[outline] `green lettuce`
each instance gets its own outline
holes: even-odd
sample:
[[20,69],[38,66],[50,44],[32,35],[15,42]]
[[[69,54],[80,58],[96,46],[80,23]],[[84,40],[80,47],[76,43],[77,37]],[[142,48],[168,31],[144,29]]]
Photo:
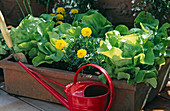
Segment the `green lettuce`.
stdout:
[[[158,73],[155,67],[157,65],[164,65],[165,63],[165,57],[169,57],[169,50],[167,49],[169,42],[169,38],[167,33],[167,29],[170,28],[170,24],[166,23],[159,28],[158,29],[159,23],[159,21],[153,17],[150,13],[146,12],[142,12],[136,17],[134,25],[135,27],[129,30],[125,25],[118,25],[115,29],[115,30],[110,31],[105,34],[106,38],[105,41],[102,41],[99,48],[98,49],[98,53],[104,55],[107,59],[105,60],[106,64],[111,64],[111,69],[107,72],[111,72],[110,75],[115,78],[119,80],[122,79],[126,79],[129,84],[145,82],[149,83],[149,84],[155,88],[156,88],[157,84],[157,79]],[[104,80],[102,77],[100,79]]]

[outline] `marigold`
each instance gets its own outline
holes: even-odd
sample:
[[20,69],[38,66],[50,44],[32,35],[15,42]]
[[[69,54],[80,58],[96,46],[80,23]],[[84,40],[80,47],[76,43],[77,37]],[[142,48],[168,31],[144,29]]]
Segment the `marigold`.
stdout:
[[49,15],[53,15],[56,16],[54,15],[56,14],[52,13]]
[[58,7],[56,11],[58,13],[64,14],[65,13],[65,9],[62,7]]
[[62,39],[61,40],[57,40],[55,43],[55,46],[56,48],[61,50],[63,48],[67,46],[65,41]]
[[60,23],[64,23],[61,21],[57,21],[56,24],[57,25],[62,24]]
[[77,55],[79,58],[83,58],[85,55],[86,57],[87,51],[84,49],[80,49],[77,51]]
[[61,14],[57,14],[56,17],[57,20],[63,20],[64,18],[65,17]]
[[64,53],[66,53],[66,51],[64,50],[61,51]]
[[74,14],[78,13],[78,10],[77,9],[73,9],[72,8],[71,13]]
[[88,37],[91,36],[92,32],[92,31],[89,27],[85,27],[87,28],[83,28],[81,31],[81,33],[84,37]]

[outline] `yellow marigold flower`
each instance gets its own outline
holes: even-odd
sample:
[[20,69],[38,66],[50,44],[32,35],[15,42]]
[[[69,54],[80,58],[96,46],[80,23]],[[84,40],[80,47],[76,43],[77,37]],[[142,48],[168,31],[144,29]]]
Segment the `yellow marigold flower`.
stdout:
[[64,23],[61,21],[57,21],[56,24],[57,25],[62,24],[60,23]]
[[87,28],[83,28],[81,31],[81,33],[84,37],[88,37],[91,36],[92,32],[92,31],[89,27],[85,27]]
[[80,49],[77,51],[77,55],[79,58],[83,58],[85,55],[86,57],[87,51],[84,49]]
[[49,15],[53,15],[56,16],[54,15],[56,14],[52,13]]
[[75,14],[79,12],[78,11],[77,9],[73,9],[72,8],[71,13]]
[[56,11],[58,13],[64,14],[65,13],[65,9],[62,7],[58,7]]
[[57,14],[56,17],[57,20],[63,20],[64,18],[65,17],[61,14]]
[[64,50],[61,51],[64,53],[66,53],[66,51]]
[[63,48],[67,46],[66,42],[62,39],[61,40],[57,40],[55,43],[55,46],[56,48],[61,50]]

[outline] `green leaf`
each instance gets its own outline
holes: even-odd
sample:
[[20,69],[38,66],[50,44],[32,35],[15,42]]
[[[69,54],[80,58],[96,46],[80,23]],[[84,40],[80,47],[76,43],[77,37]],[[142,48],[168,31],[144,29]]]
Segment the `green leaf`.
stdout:
[[136,84],[137,83],[143,82],[143,80],[147,71],[143,70],[139,71],[135,77]]
[[156,62],[158,66],[159,65],[164,65],[165,63],[165,58],[166,57],[162,56],[158,58]]
[[66,34],[67,34],[69,29],[73,27],[69,24],[67,23],[63,23],[57,26],[58,27],[53,28],[53,31],[57,33],[59,36],[60,37]]
[[139,38],[139,35],[133,34],[129,34],[131,35],[122,36],[120,37],[120,41],[123,41],[124,39],[124,41],[129,43],[135,46],[138,42]]
[[120,33],[118,31],[114,30],[112,31],[110,31],[105,34],[106,38],[106,42],[108,49],[111,49],[111,47],[118,46],[118,43],[117,43],[119,39],[120,35]]
[[149,33],[149,31],[145,28],[141,22],[140,21],[140,25],[143,30],[147,33]]
[[106,83],[107,81],[106,76],[105,78],[104,74],[102,74],[98,76],[100,81],[103,83]]
[[38,49],[45,54],[50,55],[52,53],[48,50],[47,50],[42,42],[39,42],[38,45]]
[[112,49],[108,51],[100,52],[99,53],[104,55],[110,58],[112,63],[117,66],[121,66],[125,65],[132,64],[132,59],[130,58],[123,58],[122,55],[122,50],[118,49],[120,48],[112,47]]
[[73,26],[77,26],[76,23],[77,21],[77,23],[81,21],[84,16],[88,16],[93,14],[98,13],[97,10],[89,10],[88,12],[81,14],[76,14],[74,18],[73,25]]
[[39,66],[41,64],[46,63],[50,64],[53,63],[53,60],[45,60],[46,55],[42,53],[38,53],[38,56],[34,57],[32,60],[33,65],[35,66]]
[[53,46],[55,46],[55,42],[56,43],[58,39],[52,38],[51,37],[50,41]]
[[167,49],[166,52],[166,56],[169,57],[170,57],[170,49]]
[[151,13],[143,11],[139,13],[137,17],[136,17],[134,21],[135,23],[134,24],[135,28],[140,28],[140,23],[150,24],[151,26],[156,27],[159,25],[159,20],[154,18]]
[[37,56],[38,50],[37,48],[32,48],[29,52],[28,54],[30,58],[32,58],[36,56]]
[[157,80],[154,78],[150,78],[152,79],[147,79],[146,82],[150,84],[153,88],[156,88],[157,86]]
[[162,25],[163,26],[158,29],[158,34],[161,35],[159,36],[164,38],[168,37],[167,29],[169,29],[170,28],[170,24],[168,23],[166,23]]
[[53,38],[58,39],[59,37],[59,35],[55,32],[48,32],[49,38],[52,39]]
[[102,43],[102,45],[98,48],[97,52],[99,53],[107,51],[109,51],[109,50],[106,43]]
[[129,42],[125,42],[124,45],[124,51],[122,52],[122,56],[125,57],[134,57],[136,54],[137,53],[141,51],[141,47],[137,48],[133,46],[134,45],[127,43]]
[[7,53],[3,46],[2,45],[1,40],[0,43],[0,56],[1,54],[4,55]]
[[132,28],[129,30],[130,34],[142,34],[144,32],[139,28]]
[[25,51],[27,51],[31,49],[33,49],[31,48],[37,46],[37,41],[36,40],[32,40],[28,42],[24,42],[18,45],[18,47]]
[[130,74],[123,72],[119,72],[117,76],[118,81],[119,80],[121,79],[125,79],[129,80],[130,78]]
[[57,52],[57,50],[50,42],[46,42],[45,45],[46,50],[49,50],[47,51],[53,53]]
[[146,52],[144,62],[145,60],[145,64],[152,65],[154,64],[154,56],[153,49],[152,48],[148,48],[148,50]]
[[52,31],[52,30],[55,24],[54,22],[44,22],[40,23],[37,27],[37,32],[43,37],[45,37],[49,34],[46,32],[51,31]]
[[88,27],[92,29],[92,36],[98,38],[98,37],[103,38],[104,38],[104,34],[110,29],[112,29],[112,25],[111,22],[108,21],[104,16],[99,13],[95,11],[95,13],[86,14],[82,15],[77,14],[73,23],[73,26],[75,26]]
[[40,18],[42,18],[47,21],[52,21],[54,17],[55,19],[56,16],[48,14],[42,14],[41,13]]
[[129,34],[129,30],[127,26],[123,25],[119,25],[114,29],[118,31],[119,31],[121,35],[125,35]]
[[102,52],[99,52],[99,53],[104,55],[112,59],[113,56],[119,57],[116,59],[120,59],[121,58],[122,50],[118,49],[120,48],[112,47],[111,50]]
[[62,51],[58,49],[57,48],[57,52],[53,54],[50,55],[51,58],[56,62],[60,61],[62,59],[64,55]]

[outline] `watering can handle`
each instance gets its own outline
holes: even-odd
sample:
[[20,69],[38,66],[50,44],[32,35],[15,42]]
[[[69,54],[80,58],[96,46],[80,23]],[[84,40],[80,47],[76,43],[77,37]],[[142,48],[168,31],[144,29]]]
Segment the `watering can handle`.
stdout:
[[98,69],[103,73],[107,80],[109,84],[110,90],[110,100],[107,108],[106,111],[109,111],[112,105],[114,100],[115,92],[114,88],[113,83],[109,75],[106,71],[106,70],[99,66],[95,64],[89,64],[85,65],[79,68],[76,73],[74,77],[73,84],[76,84],[78,76],[78,75],[82,69],[88,66],[90,66],[94,67]]

